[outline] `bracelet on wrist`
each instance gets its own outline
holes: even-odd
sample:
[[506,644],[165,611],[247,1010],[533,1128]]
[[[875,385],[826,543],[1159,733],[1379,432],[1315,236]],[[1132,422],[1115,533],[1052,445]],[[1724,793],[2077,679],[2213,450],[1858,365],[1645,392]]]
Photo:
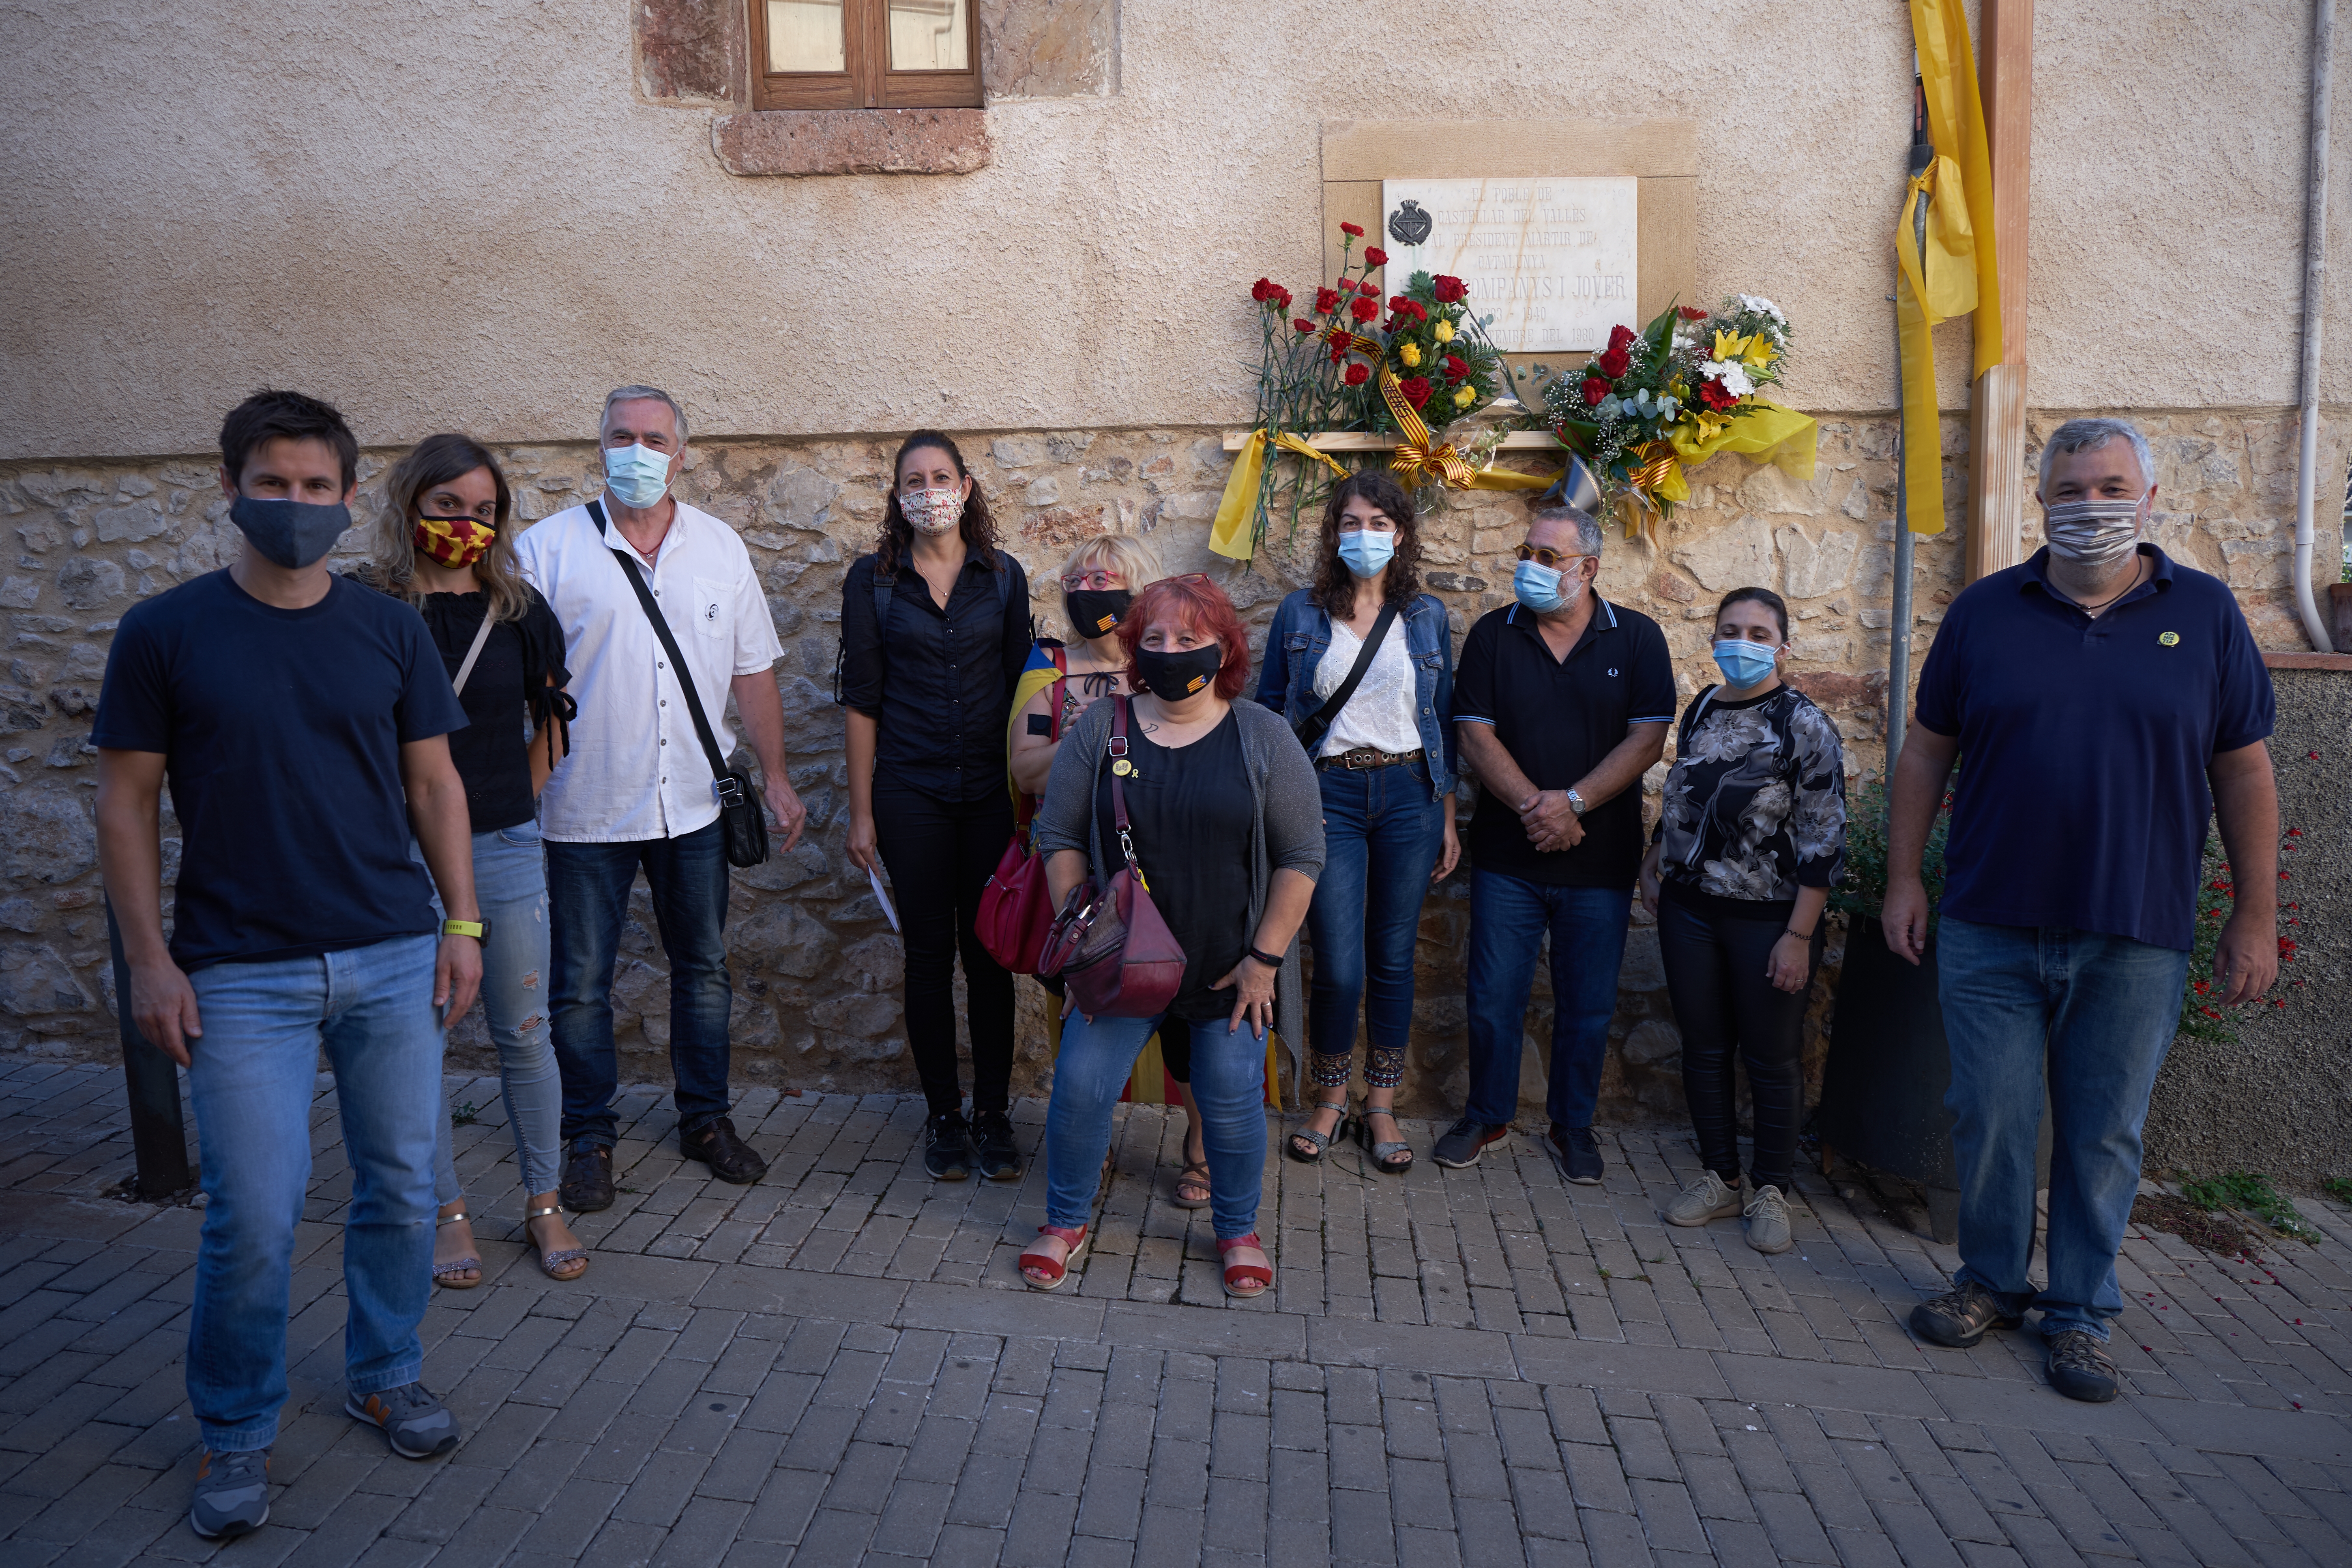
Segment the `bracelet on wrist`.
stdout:
[[1272,969],[1280,970],[1284,961],[1282,956],[1277,954],[1270,955],[1252,946],[1245,950],[1249,957]]
[[1792,927],[1784,927],[1785,934],[1795,937],[1801,942],[1810,942],[1812,938],[1812,932],[1800,932]]

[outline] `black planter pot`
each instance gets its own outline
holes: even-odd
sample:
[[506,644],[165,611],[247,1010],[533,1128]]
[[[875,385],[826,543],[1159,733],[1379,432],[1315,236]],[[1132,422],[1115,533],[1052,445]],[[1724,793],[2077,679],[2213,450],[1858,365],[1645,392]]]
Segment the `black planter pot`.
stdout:
[[[1826,1156],[1832,1149],[1860,1163],[1915,1181],[1927,1190],[1930,1227],[1937,1242],[1956,1241],[1958,1197],[1951,1131],[1953,1118],[1943,1102],[1950,1082],[1949,1050],[1937,994],[1937,968],[1934,944],[1916,967],[1889,951],[1877,920],[1855,916],[1851,922],[1832,1023],[1822,1098],[1812,1122]],[[2047,1176],[2051,1128],[2046,1102],[2038,1154],[2040,1174]]]

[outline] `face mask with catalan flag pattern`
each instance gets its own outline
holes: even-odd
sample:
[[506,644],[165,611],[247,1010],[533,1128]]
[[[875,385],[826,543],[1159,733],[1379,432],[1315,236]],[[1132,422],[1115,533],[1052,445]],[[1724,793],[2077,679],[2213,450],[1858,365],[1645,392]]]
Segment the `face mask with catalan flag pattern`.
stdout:
[[481,559],[496,538],[496,529],[468,517],[419,517],[413,532],[414,547],[446,567],[456,569],[470,566]]

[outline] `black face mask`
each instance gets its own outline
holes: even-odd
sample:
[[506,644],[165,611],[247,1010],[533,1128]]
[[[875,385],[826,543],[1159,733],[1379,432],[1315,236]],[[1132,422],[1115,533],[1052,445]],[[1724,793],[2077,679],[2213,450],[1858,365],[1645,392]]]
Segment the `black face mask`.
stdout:
[[239,495],[233,503],[230,517],[254,548],[268,560],[288,570],[302,570],[324,557],[352,523],[349,509],[341,504],[321,505],[282,500],[257,499]]
[[1131,605],[1133,595],[1129,590],[1066,590],[1066,609],[1071,624],[1082,638],[1097,638],[1106,635],[1118,625]]
[[1147,690],[1164,700],[1180,701],[1212,687],[1223,662],[1223,647],[1213,643],[1188,652],[1173,653],[1139,649],[1135,656],[1137,670]]

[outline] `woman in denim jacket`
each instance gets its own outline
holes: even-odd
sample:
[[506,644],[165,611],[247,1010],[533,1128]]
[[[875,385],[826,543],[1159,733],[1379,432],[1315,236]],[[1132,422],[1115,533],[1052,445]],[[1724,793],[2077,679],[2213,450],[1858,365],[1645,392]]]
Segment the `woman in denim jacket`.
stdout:
[[[1454,823],[1455,741],[1449,722],[1454,666],[1448,612],[1438,599],[1420,591],[1414,506],[1409,493],[1387,470],[1371,468],[1342,481],[1326,505],[1315,584],[1284,599],[1268,637],[1256,700],[1286,717],[1314,761],[1321,788],[1328,859],[1307,919],[1315,958],[1308,1018],[1311,1075],[1321,1096],[1285,1147],[1293,1159],[1311,1163],[1345,1133],[1359,1004],[1369,990],[1365,1109],[1355,1135],[1382,1172],[1401,1174],[1413,1161],[1392,1116],[1412,1018],[1415,944],[1421,904],[1428,886],[1452,873],[1460,855]],[[1361,680],[1337,711],[1328,710],[1387,607],[1394,610]]]

